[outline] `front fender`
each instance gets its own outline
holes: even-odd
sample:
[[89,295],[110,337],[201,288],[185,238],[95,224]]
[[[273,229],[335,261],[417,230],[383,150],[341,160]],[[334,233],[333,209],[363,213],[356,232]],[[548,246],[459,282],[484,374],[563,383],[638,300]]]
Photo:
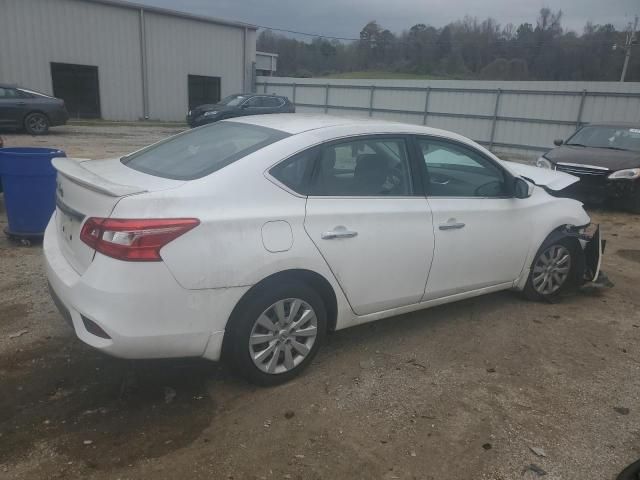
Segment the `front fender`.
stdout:
[[[529,275],[531,265],[540,246],[552,235],[558,235],[559,237],[568,236],[566,227],[585,227],[589,225],[591,220],[581,203],[575,200],[566,198],[557,198],[549,196],[552,200],[546,202],[544,207],[539,210],[535,216],[532,240],[530,246],[523,270],[518,278],[514,283],[515,290],[523,290]],[[583,256],[583,250],[581,247],[578,254]],[[579,263],[584,266],[584,258]]]

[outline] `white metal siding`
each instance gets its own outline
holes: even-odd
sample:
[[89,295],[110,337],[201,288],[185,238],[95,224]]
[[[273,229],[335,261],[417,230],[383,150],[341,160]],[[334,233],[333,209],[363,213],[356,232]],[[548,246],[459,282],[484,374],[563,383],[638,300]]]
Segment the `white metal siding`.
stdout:
[[140,38],[137,11],[75,0],[2,0],[0,11],[0,82],[14,83],[49,94],[53,94],[50,62],[56,62],[98,66],[101,111],[104,119],[135,120],[142,117],[142,93],[140,57]]
[[212,24],[151,13],[146,13],[147,57],[149,84],[149,110],[151,119],[164,120],[183,120],[188,110],[188,74],[217,77],[221,77],[221,96],[241,92],[243,83],[243,29]]
[[[141,54],[140,10],[80,0],[0,0],[0,82],[18,84],[52,95],[51,62],[98,66],[100,100],[102,117],[109,120],[137,120],[144,117]],[[221,96],[251,89],[251,63],[255,60],[256,30],[246,28],[246,43],[244,27],[227,25],[169,15],[145,10],[149,111],[151,120],[183,121],[188,105],[188,74],[221,77]]]

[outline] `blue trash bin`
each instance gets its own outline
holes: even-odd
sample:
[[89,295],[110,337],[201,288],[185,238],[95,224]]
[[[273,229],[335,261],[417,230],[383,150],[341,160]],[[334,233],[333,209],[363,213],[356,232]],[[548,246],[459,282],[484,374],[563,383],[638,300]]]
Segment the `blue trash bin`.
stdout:
[[66,157],[66,153],[61,150],[45,148],[12,148],[0,148],[0,171],[8,220],[8,226],[5,230],[6,234],[12,237],[25,238],[41,237],[55,208],[56,172],[51,163],[51,159],[57,157]]

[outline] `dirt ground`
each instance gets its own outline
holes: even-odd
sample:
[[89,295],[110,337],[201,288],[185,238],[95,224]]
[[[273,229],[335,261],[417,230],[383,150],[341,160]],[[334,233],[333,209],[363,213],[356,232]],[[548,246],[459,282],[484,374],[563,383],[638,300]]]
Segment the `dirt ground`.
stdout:
[[[577,293],[552,304],[533,304],[508,291],[377,322],[333,334],[305,374],[288,384],[272,389],[255,388],[233,377],[224,367],[198,360],[128,362],[103,356],[80,343],[58,314],[47,292],[40,245],[25,247],[0,239],[0,479],[363,479],[502,480],[543,478],[612,480],[628,464],[640,457],[640,217],[612,211],[593,211],[593,220],[602,224],[608,243],[604,266],[616,288],[597,293]],[[71,156],[101,158],[127,152],[178,131],[163,127],[66,126],[45,137],[3,134],[8,145],[45,145],[63,148]],[[2,210],[0,228],[7,221]]]

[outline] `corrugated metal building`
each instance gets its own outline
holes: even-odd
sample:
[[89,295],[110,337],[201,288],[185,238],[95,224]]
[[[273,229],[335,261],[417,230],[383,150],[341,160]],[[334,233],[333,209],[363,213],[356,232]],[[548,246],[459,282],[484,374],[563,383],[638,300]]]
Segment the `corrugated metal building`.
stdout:
[[0,0],[0,83],[12,83],[64,98],[72,117],[87,118],[95,117],[111,120],[136,120],[144,118],[168,121],[183,120],[188,109],[196,104],[209,103],[230,94],[251,90],[256,47],[256,26],[139,5],[118,0]]

